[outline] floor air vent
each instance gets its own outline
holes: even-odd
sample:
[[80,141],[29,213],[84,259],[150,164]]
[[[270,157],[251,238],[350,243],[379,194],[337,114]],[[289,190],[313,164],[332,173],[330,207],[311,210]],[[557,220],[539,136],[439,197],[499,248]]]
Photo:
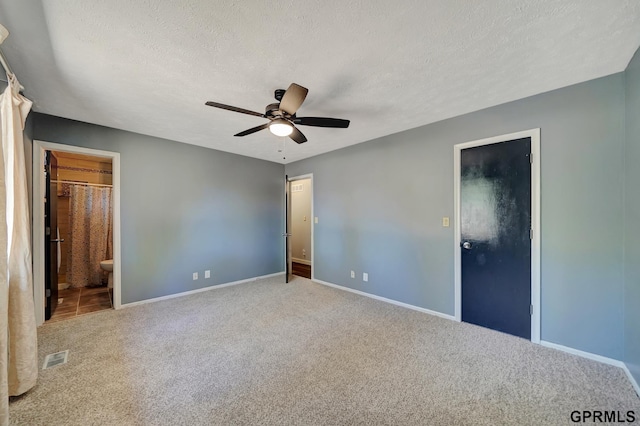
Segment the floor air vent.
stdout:
[[68,354],[69,350],[47,355],[44,361],[43,369],[47,369],[55,366],[67,363]]

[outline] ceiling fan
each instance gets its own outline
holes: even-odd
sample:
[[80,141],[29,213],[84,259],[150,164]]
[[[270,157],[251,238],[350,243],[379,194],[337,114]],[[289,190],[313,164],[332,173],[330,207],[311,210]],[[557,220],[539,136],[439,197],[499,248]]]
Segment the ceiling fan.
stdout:
[[305,100],[308,90],[302,86],[292,83],[287,90],[279,89],[275,91],[275,99],[279,102],[266,105],[265,114],[215,102],[206,102],[206,105],[214,107],[260,117],[267,118],[269,122],[233,135],[239,137],[248,135],[268,128],[274,134],[278,136],[288,136],[294,141],[299,144],[306,142],[307,138],[297,129],[295,125],[335,128],[346,128],[351,124],[349,120],[321,117],[297,117],[296,112]]

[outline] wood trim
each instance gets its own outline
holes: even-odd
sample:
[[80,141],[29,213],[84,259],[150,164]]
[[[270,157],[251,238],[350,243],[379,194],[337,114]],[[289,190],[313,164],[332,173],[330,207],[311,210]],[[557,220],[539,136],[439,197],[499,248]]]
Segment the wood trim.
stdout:
[[112,174],[112,170],[105,170],[86,168],[70,166],[60,165],[59,164],[58,169],[82,172],[89,173],[108,174]]

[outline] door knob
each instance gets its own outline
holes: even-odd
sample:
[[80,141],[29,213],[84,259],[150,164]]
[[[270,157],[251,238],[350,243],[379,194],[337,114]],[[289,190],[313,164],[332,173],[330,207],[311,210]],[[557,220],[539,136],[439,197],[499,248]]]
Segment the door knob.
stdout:
[[472,244],[470,242],[466,241],[462,243],[462,248],[467,249],[465,250],[470,250],[472,246]]

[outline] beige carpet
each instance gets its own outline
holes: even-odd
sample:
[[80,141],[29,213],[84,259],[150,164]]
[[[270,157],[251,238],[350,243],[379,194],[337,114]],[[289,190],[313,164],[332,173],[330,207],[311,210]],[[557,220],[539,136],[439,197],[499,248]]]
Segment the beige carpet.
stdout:
[[297,276],[291,284],[282,284],[279,277],[116,311],[106,311],[47,325],[39,328],[40,364],[46,354],[70,349],[68,364],[41,371],[38,386],[24,396],[11,400],[10,411],[12,425],[260,425],[283,424],[310,425],[482,425],[569,424],[572,410],[634,410],[640,418],[640,402],[622,370],[543,347],[504,334],[427,315],[324,286]]

